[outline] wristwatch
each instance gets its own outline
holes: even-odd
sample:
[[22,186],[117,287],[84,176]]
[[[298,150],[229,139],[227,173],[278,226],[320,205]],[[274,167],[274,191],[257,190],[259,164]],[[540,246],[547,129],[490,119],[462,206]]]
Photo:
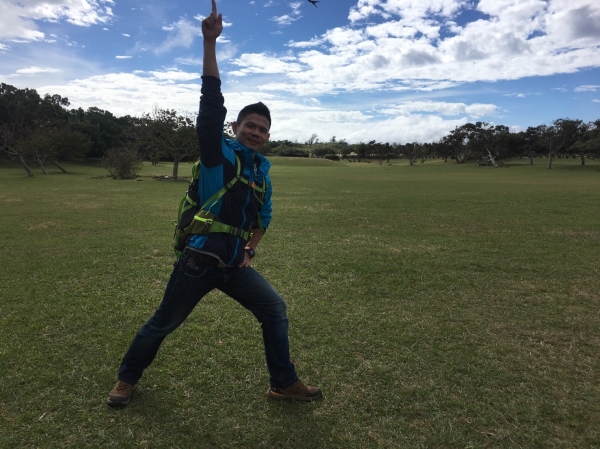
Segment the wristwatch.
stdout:
[[251,259],[255,257],[255,250],[252,248],[247,248],[245,249]]

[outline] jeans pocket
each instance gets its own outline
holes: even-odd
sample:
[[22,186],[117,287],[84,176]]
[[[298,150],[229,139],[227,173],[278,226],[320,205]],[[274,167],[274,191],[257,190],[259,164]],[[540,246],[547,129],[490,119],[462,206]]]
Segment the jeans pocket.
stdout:
[[199,278],[203,276],[207,273],[210,268],[202,262],[196,260],[189,256],[182,258],[181,263],[181,271],[185,276],[193,278]]

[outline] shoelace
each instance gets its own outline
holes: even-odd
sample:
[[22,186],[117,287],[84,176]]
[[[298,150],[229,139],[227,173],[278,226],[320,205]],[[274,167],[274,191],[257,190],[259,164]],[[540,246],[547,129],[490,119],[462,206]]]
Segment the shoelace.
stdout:
[[127,390],[131,388],[128,384],[124,383],[120,383],[116,386],[116,390],[119,391],[123,391]]

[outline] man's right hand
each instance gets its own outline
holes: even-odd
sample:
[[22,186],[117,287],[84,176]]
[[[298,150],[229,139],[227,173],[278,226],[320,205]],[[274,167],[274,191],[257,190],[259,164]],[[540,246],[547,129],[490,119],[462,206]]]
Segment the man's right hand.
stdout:
[[212,40],[216,40],[217,37],[219,37],[223,29],[222,19],[222,15],[217,13],[216,0],[212,0],[212,10],[211,14],[202,21],[202,33],[205,39]]

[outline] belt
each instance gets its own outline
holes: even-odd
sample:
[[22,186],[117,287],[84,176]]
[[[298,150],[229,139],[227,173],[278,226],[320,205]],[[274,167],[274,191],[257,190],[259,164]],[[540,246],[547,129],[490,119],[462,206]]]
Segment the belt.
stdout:
[[193,259],[204,264],[205,264],[211,268],[226,268],[227,266],[219,261],[216,257],[211,256],[207,254],[191,250],[187,250],[183,252]]

